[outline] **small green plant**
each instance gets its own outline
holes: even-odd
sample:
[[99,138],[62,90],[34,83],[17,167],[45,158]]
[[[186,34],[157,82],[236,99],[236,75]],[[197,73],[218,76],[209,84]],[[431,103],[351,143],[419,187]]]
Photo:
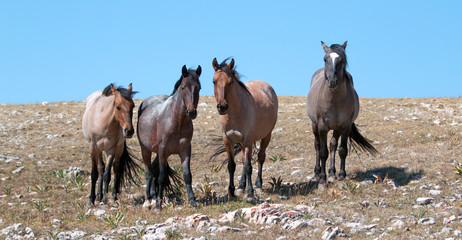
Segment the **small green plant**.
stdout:
[[220,171],[223,165],[219,164],[217,165],[215,165],[211,167],[211,171],[212,173],[216,173]]
[[41,199],[37,200],[33,203],[33,207],[36,209],[40,212],[42,212],[47,206],[47,201],[45,200],[39,200]]
[[274,155],[270,157],[269,160],[271,160],[273,162],[278,162],[286,160],[286,158],[284,156],[280,155]]
[[282,185],[283,179],[280,177],[279,176],[277,180],[275,177],[271,177],[272,180],[273,181],[268,183],[272,186],[271,191],[271,192],[275,193],[279,193],[282,188]]
[[5,187],[2,189],[4,194],[6,195],[10,195],[11,193],[11,189],[13,188],[9,187]]
[[457,173],[458,175],[462,175],[462,163],[458,163],[457,166],[455,166],[456,171],[454,172]]
[[308,212],[308,213],[303,214],[302,217],[303,219],[308,220],[313,218],[313,215],[312,214]]
[[176,230],[171,228],[169,230],[168,228],[165,232],[166,239],[170,240],[179,239],[181,238],[181,234]]
[[427,210],[423,209],[418,210],[420,211],[414,212],[412,214],[415,218],[420,219],[424,217],[427,213]]
[[103,218],[103,220],[109,227],[113,229],[117,228],[120,223],[124,220],[125,216],[124,214],[117,212]]
[[59,170],[56,170],[52,172],[51,171],[51,175],[57,178],[63,179],[67,178],[68,174],[66,171],[67,170],[62,170],[63,169]]
[[49,237],[49,239],[54,239],[52,240],[57,239],[58,239],[58,234],[60,233],[57,232],[47,231],[47,233]]
[[347,181],[343,184],[342,189],[352,194],[356,193],[356,191],[359,187],[359,184],[351,180],[349,181]]
[[77,214],[77,221],[80,223],[86,222],[87,220],[91,218],[92,215],[88,214],[83,213],[85,212],[81,212]]
[[33,186],[34,191],[39,193],[43,193],[43,192],[47,191],[47,187],[45,186],[39,185],[37,184]]
[[26,191],[27,193],[31,193],[32,191],[32,187],[30,186],[26,186],[25,192]]
[[71,178],[71,182],[74,183],[79,190],[83,190],[83,188],[87,185],[84,182],[84,178],[80,175],[75,175],[77,176],[72,176]]
[[137,240],[138,239],[143,239],[141,238],[145,235],[146,227],[147,226],[139,226],[132,228],[136,235]]

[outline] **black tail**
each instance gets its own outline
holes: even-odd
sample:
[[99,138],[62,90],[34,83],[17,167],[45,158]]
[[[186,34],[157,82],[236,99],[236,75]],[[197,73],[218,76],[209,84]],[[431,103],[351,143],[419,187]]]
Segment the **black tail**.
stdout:
[[119,185],[114,187],[116,187],[117,192],[120,192],[120,187],[123,186],[127,186],[132,184],[135,185],[139,185],[139,178],[137,170],[137,168],[141,167],[133,160],[136,159],[129,150],[129,149],[125,141],[124,142],[124,149],[121,157],[119,163],[118,174],[120,183]]
[[379,153],[372,144],[370,140],[361,135],[358,129],[354,123],[353,122],[351,129],[350,136],[349,134],[350,142],[351,146],[353,146],[353,148],[357,149],[362,152],[366,151],[373,155],[374,156],[378,155]]
[[[209,160],[211,161],[221,154],[226,153],[226,149],[224,145],[221,137],[216,137],[206,146],[211,145],[218,145],[218,146],[215,151],[215,153],[210,156]],[[241,152],[242,150],[241,145],[239,144],[235,144],[234,147],[233,152],[234,150],[234,156]],[[255,160],[255,157],[258,152],[258,150],[255,142],[254,144],[254,150],[252,153],[252,164]],[[221,169],[224,165],[228,163],[228,158],[226,158],[221,164],[219,169]]]
[[[180,175],[173,169],[169,166],[167,161],[167,181],[164,190],[165,195],[169,198],[174,198],[176,194],[175,188],[173,187],[178,186],[183,187],[183,183],[182,183]],[[158,172],[159,170],[159,158],[157,155],[155,159],[152,163],[151,166],[153,170],[153,172]]]

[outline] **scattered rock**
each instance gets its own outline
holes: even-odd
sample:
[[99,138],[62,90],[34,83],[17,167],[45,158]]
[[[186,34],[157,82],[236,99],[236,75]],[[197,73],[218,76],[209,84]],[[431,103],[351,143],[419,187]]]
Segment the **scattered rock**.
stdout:
[[347,236],[344,233],[343,229],[342,229],[338,227],[333,228],[329,226],[323,231],[322,235],[322,239],[325,240],[333,239],[337,237],[338,236]]
[[419,219],[417,223],[423,225],[432,225],[436,223],[434,219],[431,217],[426,217],[428,218],[423,218]]
[[20,172],[26,167],[22,166],[12,171],[13,174],[15,174]]
[[430,197],[420,197],[416,199],[416,203],[422,205],[427,205],[435,201],[435,199]]

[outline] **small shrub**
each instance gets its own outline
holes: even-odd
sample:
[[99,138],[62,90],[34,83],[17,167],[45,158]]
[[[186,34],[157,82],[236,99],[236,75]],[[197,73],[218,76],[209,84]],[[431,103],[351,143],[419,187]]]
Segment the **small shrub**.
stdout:
[[270,157],[269,160],[271,160],[273,162],[278,162],[286,160],[286,158],[284,156],[280,155],[274,155]]
[[427,210],[423,209],[421,209],[417,212],[413,212],[412,215],[418,219],[420,219],[424,217],[427,213]]
[[271,188],[271,192],[275,193],[279,193],[282,188],[282,184],[283,180],[281,177],[277,177],[279,178],[277,179],[273,177],[271,177],[272,180],[273,181],[268,183],[272,186]]
[[169,230],[168,228],[165,232],[166,239],[171,240],[175,239],[179,239],[181,238],[181,234],[178,231],[171,228]]
[[77,176],[72,176],[71,178],[71,182],[74,183],[79,190],[83,190],[83,188],[87,185],[84,182],[84,178],[80,175],[75,175]]
[[47,201],[45,200],[39,200],[41,199],[37,200],[33,203],[33,208],[37,209],[40,213],[41,212],[47,207]]
[[120,223],[124,220],[125,216],[124,214],[117,212],[103,218],[104,222],[112,229],[113,229],[117,228]]
[[51,175],[57,178],[63,179],[67,178],[68,174],[66,171],[67,170],[62,170],[63,169],[59,170],[56,170],[52,172],[51,171]]
[[462,164],[460,163],[458,163],[457,166],[455,166],[456,171],[454,172],[457,173],[458,175],[462,175]]
[[347,181],[343,184],[342,189],[352,194],[356,193],[356,191],[359,187],[359,184],[351,180],[349,181]]
[[10,195],[11,193],[11,191],[12,187],[5,187],[2,189],[4,194],[6,195]]

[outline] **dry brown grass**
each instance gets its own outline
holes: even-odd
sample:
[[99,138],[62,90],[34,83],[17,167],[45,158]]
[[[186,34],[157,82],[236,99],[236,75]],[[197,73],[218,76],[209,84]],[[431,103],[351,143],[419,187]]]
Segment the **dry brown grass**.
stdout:
[[[413,208],[416,198],[429,196],[427,189],[438,185],[443,193],[435,198],[446,205],[439,208],[428,207],[420,215],[435,217],[437,223],[432,226],[410,225],[408,230],[391,230],[385,238],[402,238],[416,235],[424,237],[441,229],[444,216],[461,214],[461,176],[455,173],[455,167],[461,162],[462,110],[462,98],[392,99],[379,99],[361,98],[361,111],[356,123],[366,137],[375,141],[375,146],[381,153],[378,157],[352,152],[347,159],[347,180],[342,183],[335,183],[325,190],[311,189],[300,187],[284,193],[290,198],[282,201],[276,193],[269,193],[271,178],[283,177],[284,182],[298,183],[313,175],[315,153],[311,125],[305,113],[305,97],[280,96],[279,119],[267,153],[267,160],[264,166],[264,199],[270,197],[271,201],[294,205],[301,204],[312,205],[327,218],[340,225],[341,219],[369,223],[376,219],[377,229],[390,227],[390,218],[394,216],[417,216],[419,210]],[[86,216],[90,181],[88,173],[90,169],[89,151],[81,132],[81,120],[84,109],[84,102],[57,102],[48,104],[0,105],[0,154],[20,158],[12,161],[0,160],[0,219],[0,229],[21,222],[32,228],[38,237],[49,237],[53,233],[77,229],[86,231],[88,235],[112,230],[110,224],[92,215]],[[196,198],[205,198],[198,186],[218,181],[219,185],[212,188],[219,195],[226,195],[228,174],[225,167],[218,172],[216,168],[224,158],[210,162],[209,157],[216,148],[208,145],[220,132],[218,117],[213,96],[202,96],[200,102],[206,102],[198,108],[199,117],[194,121],[193,155],[191,165]],[[117,227],[133,226],[137,220],[145,220],[149,223],[159,223],[172,216],[186,216],[200,212],[214,218],[225,212],[252,205],[242,201],[237,201],[220,204],[203,205],[196,209],[190,209],[187,204],[180,207],[168,206],[159,214],[144,210],[133,201],[144,194],[144,189],[140,187],[122,189],[119,206],[110,212],[125,215]],[[263,231],[258,226],[250,225],[247,229],[256,232],[250,237],[258,239],[266,239],[281,235],[295,237],[303,230],[288,232],[278,227]],[[71,167],[79,167],[85,171],[82,188],[74,181],[52,175],[53,171],[66,170]],[[245,232],[217,234],[215,239],[246,237]],[[135,138],[127,141],[136,155],[141,155]],[[359,184],[367,180],[376,180],[375,175],[383,179],[375,184]],[[179,158],[171,157],[169,163],[173,166],[179,166]],[[354,239],[374,238],[378,235],[369,236],[359,233]],[[271,156],[283,157],[287,160],[269,161]],[[201,235],[192,230],[185,233],[192,237]],[[52,219],[59,219],[62,223],[54,228]],[[236,180],[242,169],[242,164],[238,163]],[[14,170],[24,165],[22,172],[12,174]],[[294,170],[303,170],[300,175],[290,175]],[[319,238],[322,232],[317,232],[312,237]],[[235,226],[242,226],[238,221]]]

